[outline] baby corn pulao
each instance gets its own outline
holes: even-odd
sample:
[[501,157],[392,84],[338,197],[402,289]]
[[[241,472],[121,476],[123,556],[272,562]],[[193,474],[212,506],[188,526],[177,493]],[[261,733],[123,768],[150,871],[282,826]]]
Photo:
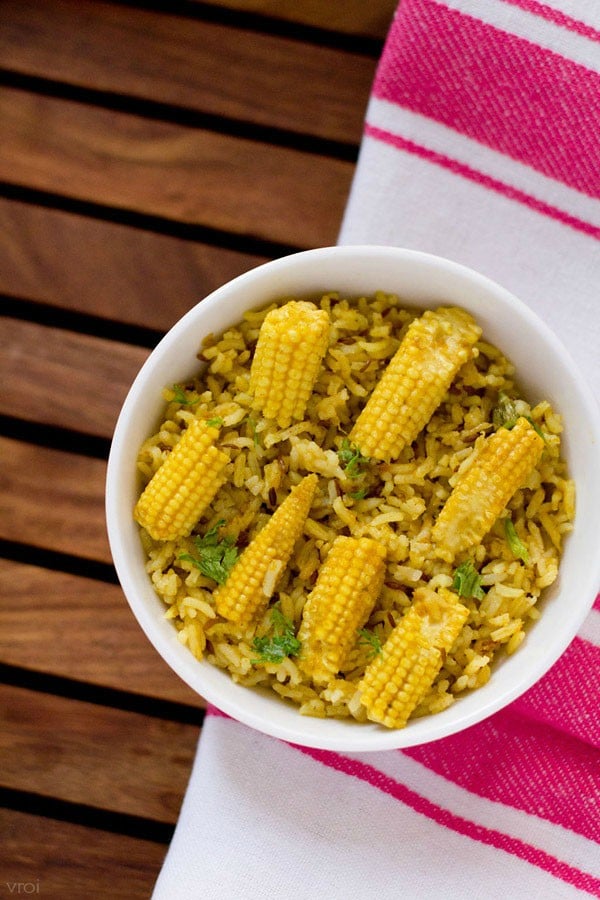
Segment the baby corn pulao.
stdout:
[[396,458],[404,446],[411,443],[425,426],[441,402],[458,370],[471,356],[473,346],[482,333],[468,312],[454,308],[441,308],[434,311],[428,311],[411,323],[399,348],[387,367],[350,433],[350,437],[364,456],[385,460]]
[[305,477],[290,493],[265,526],[244,551],[234,566],[225,584],[215,591],[214,598],[216,609],[219,615],[237,624],[248,624],[272,597],[277,583],[287,564],[305,523],[318,480],[316,474]]
[[180,439],[144,490],[136,506],[134,517],[155,540],[173,540],[188,535],[225,480],[224,469],[229,461],[229,455],[215,445],[219,430],[208,426],[203,419],[193,419],[182,434]]
[[199,353],[201,365],[185,384],[165,386],[166,409],[160,429],[146,440],[137,457],[143,485],[133,514],[140,526],[149,575],[179,638],[195,656],[224,669],[242,686],[267,688],[307,716],[344,718],[389,728],[404,728],[413,717],[438,713],[493,677],[495,658],[516,652],[543,609],[543,592],[557,577],[563,542],[571,529],[575,510],[575,490],[561,455],[561,418],[546,400],[533,405],[520,393],[518,375],[503,350],[487,342],[477,322],[463,309],[444,305],[418,314],[387,293],[347,300],[334,292],[317,297],[284,300],[263,310],[249,311],[237,326],[209,339]]
[[544,441],[527,419],[521,417],[511,429],[501,428],[485,440],[466,472],[460,473],[450,495],[436,521],[432,534],[438,554],[452,561],[458,553],[480,542],[499,516],[517,489],[521,486],[538,462],[543,451]]
[[339,535],[334,541],[319,574],[315,587],[308,596],[303,609],[302,620],[298,636],[303,649],[299,664],[302,670],[312,677],[317,684],[325,684],[338,674],[355,642],[358,630],[363,627],[370,614],[382,588],[385,571],[386,548],[376,540],[367,537],[357,538]]
[[469,615],[469,609],[460,602],[458,596],[443,588],[437,593],[422,589],[415,591],[413,603],[385,641],[380,655],[368,665],[359,686],[362,702],[370,719],[392,728],[403,727],[416,706],[430,688],[442,665],[444,657],[451,649]]
[[329,318],[324,310],[318,309],[313,303],[291,301],[268,313],[261,328],[250,372],[250,391],[254,398],[253,408],[261,411],[265,417],[274,419],[281,428],[287,428],[293,420],[302,420],[329,341]]

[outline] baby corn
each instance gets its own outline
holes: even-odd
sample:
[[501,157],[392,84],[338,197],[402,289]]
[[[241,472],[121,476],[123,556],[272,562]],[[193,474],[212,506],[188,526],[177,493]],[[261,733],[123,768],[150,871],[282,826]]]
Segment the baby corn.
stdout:
[[432,535],[438,556],[451,563],[458,553],[480,542],[490,529],[517,489],[521,486],[538,463],[544,447],[544,442],[526,418],[520,417],[512,429],[501,427],[486,440],[474,461],[463,474],[458,477],[453,489],[438,517],[432,531]]
[[312,676],[316,683],[327,683],[340,671],[357,638],[357,630],[364,625],[375,603],[383,585],[386,550],[378,541],[366,537],[358,538],[339,536],[334,540],[329,553],[320,571],[316,585],[306,601],[298,637],[302,644],[302,654],[299,664],[305,673]]
[[253,409],[261,411],[266,418],[274,419],[281,428],[289,427],[293,420],[302,420],[329,341],[329,314],[306,301],[290,301],[283,306],[273,310],[267,314],[261,327],[250,374],[250,392],[254,397]]
[[202,514],[211,502],[225,480],[224,469],[229,461],[229,456],[213,444],[219,433],[218,429],[207,425],[204,420],[194,418],[183,432],[178,442],[151,479],[137,502],[134,513],[135,520],[156,540],[172,540],[189,535]]
[[436,592],[425,588],[415,592],[413,604],[387,638],[380,653],[367,667],[359,686],[361,702],[367,711],[368,718],[391,728],[403,728],[413,711],[432,685],[443,663],[444,655],[450,650],[467,619],[469,612],[454,593],[443,588]]
[[470,315],[461,309],[441,307],[435,311],[427,311],[411,323],[401,344],[379,381],[350,433],[350,439],[364,456],[386,461],[390,461],[399,455],[403,447],[413,442],[442,401],[459,368],[472,356],[472,347],[481,335],[481,330]]
[[307,476],[293,489],[268,522],[239,557],[224,585],[214,592],[217,613],[235,624],[246,625],[262,612],[274,592],[276,585],[290,558],[296,543],[302,531],[311,505],[318,480],[317,476],[313,474]]

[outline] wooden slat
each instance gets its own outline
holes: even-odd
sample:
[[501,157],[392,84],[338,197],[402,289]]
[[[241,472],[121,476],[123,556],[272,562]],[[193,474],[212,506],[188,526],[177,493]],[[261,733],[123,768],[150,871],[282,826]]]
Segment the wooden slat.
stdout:
[[350,144],[360,141],[364,113],[377,61],[364,56],[284,38],[211,23],[97,2],[84,4],[76,0],[3,0],[0,36],[0,65],[4,68],[73,85],[184,107],[195,111],[313,135]]
[[206,131],[147,119],[5,88],[0,93],[0,120],[3,126],[0,147],[0,180],[84,200],[142,213],[299,247],[326,245],[336,240],[353,173],[351,163]]
[[383,40],[386,35],[398,0],[343,0],[343,2],[324,2],[324,0],[212,0],[212,5],[275,17],[286,21],[325,29],[339,33],[370,37]]
[[[80,900],[85,897],[95,900],[148,900],[160,870],[167,849],[164,844],[63,821],[58,821],[18,811],[0,809],[0,828],[3,838],[0,844],[0,868],[2,875],[3,896],[51,898],[55,900]],[[11,894],[10,887],[17,885]],[[23,886],[18,894],[18,885]]]
[[193,305],[213,290],[232,278],[264,262],[267,258],[180,239],[51,209],[0,199],[0,292],[71,310],[165,331]]
[[0,782],[3,787],[31,792],[67,801],[170,823],[175,823],[187,783],[198,740],[199,727],[6,685],[0,685],[0,719]]
[[104,506],[105,463],[101,460],[37,446],[1,437],[0,442],[0,537],[52,550],[107,562],[111,560],[105,529]]
[[80,431],[109,438],[112,434],[118,413],[131,383],[150,351],[125,344],[9,318],[0,318],[0,383],[4,385],[0,398],[0,413],[23,418],[27,420]]
[[175,675],[145,637],[128,606],[120,587],[67,573],[0,559],[0,661],[7,664],[101,686],[204,708],[205,701]]

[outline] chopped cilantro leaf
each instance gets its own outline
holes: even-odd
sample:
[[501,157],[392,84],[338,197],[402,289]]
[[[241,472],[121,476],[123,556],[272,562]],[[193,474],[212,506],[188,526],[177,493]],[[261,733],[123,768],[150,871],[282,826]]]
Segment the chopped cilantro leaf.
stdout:
[[515,426],[519,418],[525,418],[530,424],[539,436],[545,441],[545,436],[537,423],[528,415],[523,415],[518,412],[515,400],[511,399],[505,392],[501,391],[499,394],[497,406],[493,409],[492,418],[493,423],[497,428],[502,427],[510,430]]
[[344,438],[341,448],[338,451],[338,457],[344,468],[345,474],[352,479],[360,477],[369,463],[369,459],[363,456],[358,448],[350,442],[348,438]]
[[485,594],[481,586],[481,577],[473,566],[472,562],[467,560],[456,569],[454,574],[453,587],[461,597],[470,598],[472,597],[479,600],[483,599]]
[[525,564],[529,564],[529,554],[527,548],[518,536],[514,525],[511,519],[507,517],[504,520],[504,529],[507,542],[514,557],[522,560]]
[[502,427],[513,428],[519,416],[515,400],[509,397],[505,391],[499,391],[498,402],[492,413],[492,418],[493,424],[497,427]]
[[546,440],[545,436],[538,424],[534,421],[532,417],[528,416],[524,416],[531,425],[536,432],[545,442]]
[[368,492],[367,487],[362,489],[355,492],[351,492],[349,495],[352,499],[357,500],[361,500],[365,498]]
[[184,387],[179,384],[175,384],[171,387],[174,394],[174,401],[183,406],[189,406],[196,405],[200,400],[200,398],[195,392],[189,397]]
[[251,662],[256,663],[264,662],[279,663],[291,655],[297,655],[301,648],[301,643],[295,636],[293,623],[285,617],[276,605],[271,611],[271,620],[273,628],[273,634],[253,638],[253,648],[259,656]]
[[219,584],[223,584],[227,579],[238,557],[238,551],[235,545],[235,539],[229,535],[219,541],[218,530],[224,523],[224,519],[220,521],[203,536],[195,537],[195,543],[196,555],[184,553],[178,558],[187,560],[197,567],[203,575],[211,578]]
[[251,430],[253,440],[255,447],[260,447],[260,438],[257,432],[256,427],[257,429],[257,424],[254,419],[250,415],[246,418]]
[[371,649],[368,657],[372,658],[378,655],[382,650],[382,646],[380,638],[373,632],[365,628],[357,630],[360,636],[359,645],[368,645]]
[[222,425],[224,420],[220,417],[216,417],[206,420],[206,422],[207,426],[212,427],[218,427]]

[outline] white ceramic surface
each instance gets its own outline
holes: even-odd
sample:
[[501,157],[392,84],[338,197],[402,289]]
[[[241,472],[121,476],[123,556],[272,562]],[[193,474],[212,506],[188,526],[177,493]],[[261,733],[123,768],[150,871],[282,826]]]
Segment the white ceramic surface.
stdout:
[[[106,493],[107,526],[114,563],[130,606],[151,643],[178,675],[203,697],[233,717],[261,731],[301,745],[349,752],[404,747],[431,741],[470,726],[505,706],[535,683],[562,654],[583,621],[600,586],[600,555],[597,548],[600,529],[600,424],[597,404],[560,342],[522,302],[490,280],[450,261],[400,248],[346,246],[319,249],[291,255],[253,269],[215,291],[178,321],[154,350],[133,383],[118,420],[109,458]],[[546,397],[563,416],[565,428],[563,446],[577,490],[577,511],[574,531],[567,540],[557,582],[546,592],[541,619],[532,627],[519,651],[496,666],[489,684],[459,699],[442,713],[409,722],[404,730],[391,731],[375,725],[304,717],[275,696],[234,684],[227,674],[204,662],[199,662],[178,642],[173,624],[164,618],[165,607],[155,594],[144,568],[144,558],[132,512],[139,487],[135,463],[138,447],[158,424],[164,404],[160,394],[164,386],[183,381],[197,370],[196,353],[206,333],[218,333],[241,318],[243,311],[288,296],[316,296],[328,290],[338,290],[352,297],[380,290],[398,293],[408,305],[419,307],[454,304],[469,309],[483,328],[486,339],[502,348],[515,364],[525,395],[534,402]]]

